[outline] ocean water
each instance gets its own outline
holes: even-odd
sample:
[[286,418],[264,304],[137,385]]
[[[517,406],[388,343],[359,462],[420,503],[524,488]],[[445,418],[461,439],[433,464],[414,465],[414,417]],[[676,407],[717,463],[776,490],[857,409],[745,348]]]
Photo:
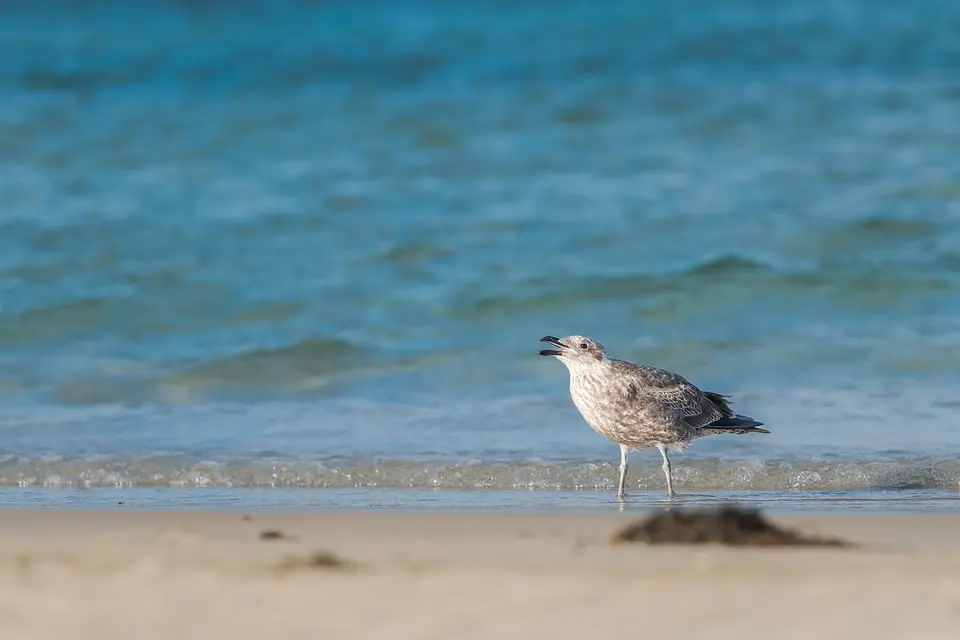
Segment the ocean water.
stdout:
[[[960,506],[960,4],[946,0],[681,1],[441,2],[148,1],[3,2],[0,41],[0,504],[22,506],[283,506],[317,508],[613,509],[619,449],[587,428],[570,402],[563,365],[537,355],[541,335],[587,334],[603,342],[612,356],[674,369],[706,389],[733,395],[734,407],[765,422],[771,435],[706,438],[673,460],[678,490],[710,500],[741,499],[788,509],[952,510]],[[663,499],[659,454],[647,450],[631,455],[630,491],[642,505]]]

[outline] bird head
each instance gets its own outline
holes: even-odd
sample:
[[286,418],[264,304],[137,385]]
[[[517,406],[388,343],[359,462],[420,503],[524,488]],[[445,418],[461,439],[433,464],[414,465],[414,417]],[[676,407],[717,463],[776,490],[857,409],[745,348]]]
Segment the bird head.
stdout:
[[567,366],[600,362],[605,356],[604,347],[594,339],[578,335],[573,335],[562,338],[558,338],[551,336],[544,336],[540,341],[552,345],[556,349],[543,349],[538,353],[542,356],[555,356]]

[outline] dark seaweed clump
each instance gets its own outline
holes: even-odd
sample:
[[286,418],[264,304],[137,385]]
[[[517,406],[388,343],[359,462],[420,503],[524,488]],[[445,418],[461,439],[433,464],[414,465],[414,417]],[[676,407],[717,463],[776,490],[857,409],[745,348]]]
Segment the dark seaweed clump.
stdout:
[[614,535],[612,543],[641,542],[652,544],[719,544],[735,546],[806,546],[851,547],[851,543],[842,540],[813,537],[779,527],[769,522],[756,509],[747,509],[732,505],[725,505],[719,508],[686,511],[680,510],[663,511],[626,527]]

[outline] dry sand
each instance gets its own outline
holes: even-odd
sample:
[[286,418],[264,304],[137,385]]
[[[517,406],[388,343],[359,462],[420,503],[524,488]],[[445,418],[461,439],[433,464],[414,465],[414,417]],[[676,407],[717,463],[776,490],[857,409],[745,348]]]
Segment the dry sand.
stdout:
[[[960,516],[901,516],[776,517],[771,520],[809,533],[840,536],[869,545],[860,549],[799,548],[757,549],[682,546],[610,545],[611,535],[634,519],[620,516],[358,514],[354,513],[275,514],[207,512],[41,511],[0,511],[0,637],[15,639],[257,638],[452,639],[483,638],[703,638],[707,639],[960,638]],[[328,553],[347,562],[339,566]]]

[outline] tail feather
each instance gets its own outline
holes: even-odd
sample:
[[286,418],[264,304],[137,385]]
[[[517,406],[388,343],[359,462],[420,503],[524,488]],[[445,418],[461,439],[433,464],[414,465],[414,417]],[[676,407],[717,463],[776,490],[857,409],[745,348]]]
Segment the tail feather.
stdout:
[[732,417],[723,417],[699,430],[701,435],[730,434],[763,433],[770,433],[768,430],[760,428],[764,423],[757,421],[750,417],[738,414],[736,414]]

